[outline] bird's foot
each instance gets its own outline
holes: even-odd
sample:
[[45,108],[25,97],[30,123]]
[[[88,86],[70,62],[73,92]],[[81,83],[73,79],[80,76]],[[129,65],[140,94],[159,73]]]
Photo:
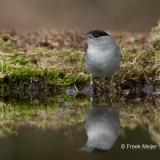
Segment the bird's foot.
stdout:
[[89,85],[89,86],[84,87],[83,91],[88,95],[92,96],[94,94],[94,90],[93,85]]

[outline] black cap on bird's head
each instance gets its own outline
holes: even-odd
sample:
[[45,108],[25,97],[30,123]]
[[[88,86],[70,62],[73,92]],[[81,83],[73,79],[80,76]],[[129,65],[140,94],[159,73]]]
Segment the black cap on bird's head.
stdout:
[[92,34],[95,38],[103,36],[109,36],[109,34],[101,30],[93,30],[86,33],[87,34]]
[[109,36],[109,34],[101,30],[93,30],[88,32],[84,35],[78,36],[83,39],[92,38],[94,37],[96,39],[102,36]]

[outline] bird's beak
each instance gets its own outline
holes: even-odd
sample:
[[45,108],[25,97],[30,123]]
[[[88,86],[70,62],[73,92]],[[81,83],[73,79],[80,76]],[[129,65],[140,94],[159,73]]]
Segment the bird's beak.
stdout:
[[86,39],[88,38],[87,35],[83,35],[79,36],[79,38]]

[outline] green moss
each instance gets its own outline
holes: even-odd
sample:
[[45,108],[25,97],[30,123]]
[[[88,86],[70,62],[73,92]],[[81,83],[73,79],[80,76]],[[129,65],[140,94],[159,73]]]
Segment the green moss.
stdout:
[[[46,81],[46,84],[61,86],[68,86],[74,83],[81,83],[85,80],[81,75],[77,75],[78,71],[82,70],[83,66],[80,62],[82,56],[80,52],[72,50],[65,50],[63,49],[59,51],[57,50],[49,50],[45,48],[35,48],[32,52],[34,51],[38,53],[32,55],[32,54],[25,55],[19,54],[13,56],[13,54],[7,55],[0,55],[1,59],[0,68],[0,80],[2,83],[5,77],[6,79],[6,77],[11,81],[26,81],[30,79],[30,78],[34,76],[38,76],[42,78]],[[32,58],[35,58],[37,62],[36,63],[36,64],[32,63]]]
[[[3,92],[4,97],[8,97],[6,92],[11,92],[8,83],[17,82],[19,83],[18,88],[18,94],[20,101],[9,101],[6,103],[2,98],[0,101],[0,136],[4,135],[7,133],[15,133],[12,126],[24,124],[34,125],[41,127],[55,126],[61,124],[71,124],[79,122],[82,122],[85,114],[89,108],[89,101],[85,98],[71,97],[64,94],[62,95],[53,95],[38,105],[30,100],[30,102],[22,100],[21,97],[25,97],[21,91],[28,82],[32,83],[32,81],[44,81],[46,86],[69,86],[75,84],[84,84],[89,82],[89,75],[85,69],[82,60],[85,52],[83,52],[72,49],[50,49],[43,47],[32,48],[25,53],[13,49],[11,43],[13,39],[4,40],[5,35],[0,35],[0,42],[0,96]],[[120,85],[132,80],[136,81],[139,77],[144,76],[148,82],[150,77],[155,82],[160,82],[160,50],[159,48],[160,36],[159,25],[152,30],[150,42],[143,48],[137,44],[135,37],[131,36],[128,40],[129,44],[127,47],[122,43],[126,40],[125,33],[122,33],[119,40],[119,46],[122,52],[122,60],[121,65],[115,75],[114,80],[116,84]],[[145,128],[147,125],[152,137],[156,142],[159,137],[160,119],[159,108],[160,102],[158,97],[154,104],[149,101],[141,102],[135,104],[135,100],[116,101],[115,106],[116,111],[119,113],[122,127],[129,127],[134,130],[138,124]],[[60,101],[66,101],[71,103],[72,105],[68,107],[60,107]],[[103,103],[103,99],[99,102]],[[106,103],[106,96],[105,99],[105,104]]]
[[160,36],[159,33],[160,35],[160,18],[157,22],[157,26],[153,27],[152,26],[151,32],[151,36],[154,37]]
[[[4,82],[2,81],[7,77],[11,81],[23,81],[21,82],[29,81],[33,77],[41,77],[46,83],[46,85],[64,86],[68,86],[74,84],[87,83],[89,79],[89,75],[86,71],[84,67],[83,60],[84,53],[80,51],[72,49],[49,49],[45,47],[40,47],[32,48],[25,53],[13,49],[11,43],[14,39],[5,39],[5,35],[0,35],[1,42],[0,49],[0,82]],[[149,43],[144,45],[148,46],[144,48],[138,45],[137,39],[133,36],[129,37],[127,41],[129,47],[125,47],[123,42],[126,41],[125,33],[120,34],[119,43],[118,43],[122,53],[122,60],[121,65],[115,75],[115,81],[120,87],[122,83],[132,80],[138,80],[138,78],[142,76],[146,78],[146,79],[152,76],[153,81],[160,79],[159,73],[160,63],[160,42],[159,21],[157,26],[153,28],[151,34],[151,39]],[[45,30],[44,31],[46,34],[49,33]]]
[[[34,125],[38,127],[44,127],[55,126],[61,124],[74,124],[72,123],[83,121],[83,117],[84,113],[89,109],[87,108],[85,103],[80,103],[79,101],[79,97],[78,99],[74,99],[76,98],[65,95],[55,95],[51,97],[50,97],[44,102],[40,104],[37,106],[36,104],[34,105],[25,100],[17,101],[10,101],[6,103],[1,98],[0,101],[0,136],[4,136],[7,133],[11,134],[15,133],[14,129],[13,128],[14,125],[20,125],[25,124]],[[60,104],[61,101],[67,101],[71,103],[71,105],[67,107],[61,107]],[[81,101],[83,101],[89,104],[89,102],[86,102],[86,99],[82,99],[82,97],[81,96]]]
[[18,51],[12,48],[12,41],[15,39],[11,38],[8,38],[10,39],[6,38],[6,35],[4,34],[0,34],[0,51],[10,53],[14,53],[14,54],[18,53]]

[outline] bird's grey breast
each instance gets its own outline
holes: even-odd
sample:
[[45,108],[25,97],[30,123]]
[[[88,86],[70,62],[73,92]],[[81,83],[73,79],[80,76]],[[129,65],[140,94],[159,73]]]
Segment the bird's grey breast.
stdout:
[[109,76],[113,74],[119,66],[120,62],[120,57],[117,52],[119,52],[118,49],[119,48],[108,48],[101,50],[97,48],[99,47],[91,47],[90,49],[89,47],[84,57],[85,65],[86,69],[94,76]]

